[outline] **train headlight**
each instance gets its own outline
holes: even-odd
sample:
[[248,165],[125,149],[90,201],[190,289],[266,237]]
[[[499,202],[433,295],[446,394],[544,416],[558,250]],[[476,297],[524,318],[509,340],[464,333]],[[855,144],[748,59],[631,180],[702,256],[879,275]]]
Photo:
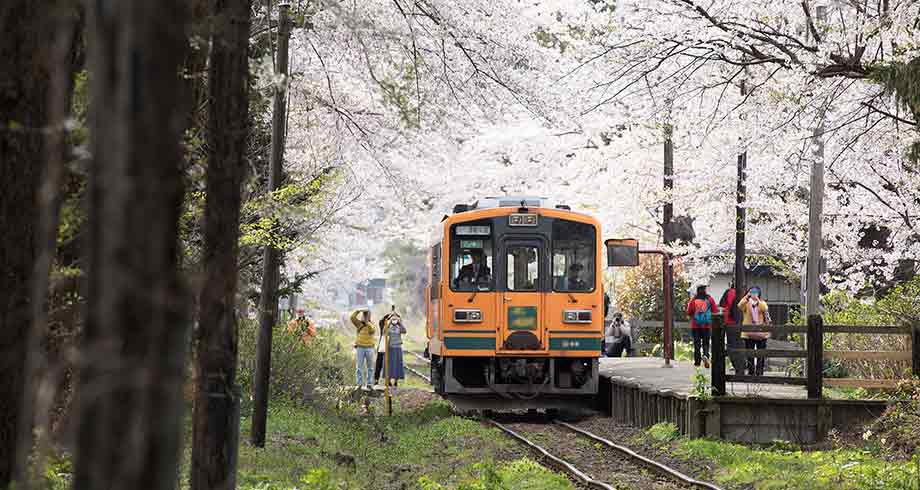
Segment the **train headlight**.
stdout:
[[473,323],[482,322],[482,318],[483,319],[481,310],[475,309],[459,309],[454,311],[454,321],[460,323]]
[[565,310],[563,318],[564,323],[592,323],[592,312],[589,310]]

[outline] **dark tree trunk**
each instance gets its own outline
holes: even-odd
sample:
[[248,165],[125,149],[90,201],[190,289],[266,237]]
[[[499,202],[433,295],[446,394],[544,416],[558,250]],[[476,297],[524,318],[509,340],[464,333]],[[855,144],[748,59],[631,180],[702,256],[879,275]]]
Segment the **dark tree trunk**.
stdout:
[[246,171],[245,158],[249,130],[248,105],[248,42],[250,23],[250,0],[217,0],[214,5],[213,35],[208,78],[209,82],[208,159],[203,259],[205,275],[199,298],[199,322],[197,340],[197,384],[194,417],[191,486],[193,490],[234,489],[239,435],[239,395],[236,379],[238,344],[237,322],[234,310],[237,289],[239,224],[242,181]]
[[92,102],[90,190],[89,194],[87,315],[80,360],[76,443],[73,488],[77,490],[128,488],[171,489],[176,487],[182,408],[181,397],[188,329],[187,302],[188,293],[178,274],[178,223],[183,192],[181,138],[186,113],[181,106],[180,68],[185,52],[184,0],[123,0],[119,2],[88,2],[88,13]]
[[0,357],[0,407],[0,488],[4,488],[10,483],[17,459],[17,428],[23,421],[21,412],[25,383],[24,373],[28,334],[31,321],[31,278],[34,266],[36,242],[36,199],[42,165],[45,156],[43,131],[47,129],[47,106],[50,77],[47,63],[49,26],[46,20],[55,2],[50,0],[4,0],[0,5],[0,113],[0,234]]

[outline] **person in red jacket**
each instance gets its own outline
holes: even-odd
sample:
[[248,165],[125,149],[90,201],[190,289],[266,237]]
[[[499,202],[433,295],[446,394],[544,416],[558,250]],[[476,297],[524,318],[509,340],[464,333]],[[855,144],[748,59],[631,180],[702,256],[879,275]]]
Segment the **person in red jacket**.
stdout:
[[694,365],[698,367],[702,361],[705,368],[709,368],[710,343],[712,323],[712,316],[719,313],[719,308],[715,301],[707,292],[707,287],[701,284],[697,289],[696,295],[690,300],[687,306],[687,314],[690,319],[691,328],[694,345]]
[[[736,319],[737,313],[735,306],[737,293],[734,282],[731,282],[729,288],[723,294],[720,300],[719,305],[723,312],[724,324],[727,326],[733,326],[738,323]],[[730,328],[726,330],[726,343],[728,348],[743,348],[744,344],[741,338],[739,329]],[[746,367],[746,362],[744,356],[737,353],[728,353],[733,368],[736,374],[744,374]]]

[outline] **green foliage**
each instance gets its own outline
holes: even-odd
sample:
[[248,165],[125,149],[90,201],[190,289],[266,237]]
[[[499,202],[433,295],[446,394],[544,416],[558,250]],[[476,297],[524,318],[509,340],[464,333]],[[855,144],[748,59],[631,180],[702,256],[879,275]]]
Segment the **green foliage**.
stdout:
[[391,288],[393,301],[404,317],[422,318],[426,307],[425,288],[427,281],[427,250],[416,245],[411,242],[402,240],[395,240],[387,243],[383,255],[388,287]]
[[[662,282],[661,260],[657,258],[641,257],[639,266],[627,270],[622,284],[618,285],[615,301],[616,306],[626,319],[636,318],[646,320],[663,320],[664,304],[664,297]],[[680,265],[674,265],[674,296],[673,313],[675,319],[686,318],[685,309],[689,299],[689,282]],[[643,329],[641,339],[633,339],[656,344],[661,341],[661,330]]]
[[[914,58],[906,62],[879,63],[871,67],[869,71],[870,78],[880,84],[888,95],[894,96],[895,100],[912,114],[915,121],[920,120],[920,58]],[[920,140],[914,140],[907,149],[907,157],[914,163],[920,163]]]
[[869,427],[869,431],[876,434],[876,440],[885,449],[903,457],[908,457],[916,453],[920,445],[920,434],[917,429],[920,428],[920,379],[916,378],[900,382],[893,396],[898,401],[889,406],[885,413]]
[[[822,298],[824,309],[823,316],[825,324],[858,325],[910,325],[920,323],[920,276],[893,288],[881,298],[876,300],[871,298],[860,299],[841,291],[832,292]],[[856,361],[832,359],[825,361],[824,374],[829,377],[900,378],[910,377],[910,367],[908,362],[884,361]],[[894,335],[838,334],[824,333],[825,350],[902,351],[908,349],[908,337]],[[793,314],[793,323],[801,325],[806,323],[801,314]]]
[[413,96],[416,92],[417,75],[414,64],[410,64],[405,68],[395,67],[396,75],[378,81],[379,88],[381,88],[384,102],[392,106],[398,111],[400,118],[408,129],[418,129],[421,123],[418,103],[413,104]]
[[[460,483],[457,490],[569,490],[573,489],[571,482],[564,476],[549,469],[527,458],[523,458],[497,467],[493,464],[488,462],[474,464],[473,466],[478,473],[477,478]],[[419,484],[422,490],[444,490],[446,487],[438,483],[427,476],[422,476],[419,480]]]
[[[552,475],[548,470],[530,468],[522,463],[489,469],[475,463],[495,459],[514,443],[502,437],[496,429],[484,426],[476,421],[455,416],[446,402],[436,401],[412,410],[401,410],[397,407],[392,418],[358,415],[346,411],[336,412],[301,406],[285,400],[278,400],[271,403],[269,410],[269,432],[265,449],[242,444],[240,448],[238,487],[244,490],[314,489],[318,490],[384,488],[454,489],[495,480],[494,475],[509,489],[570,490],[571,486],[551,485]],[[244,418],[241,432],[246,433],[251,420]],[[470,486],[466,488],[503,488]]]
[[700,369],[697,369],[693,377],[693,382],[691,392],[691,396],[704,401],[712,399],[710,377],[706,375],[704,371]]
[[[337,406],[347,395],[346,386],[350,385],[353,372],[353,362],[348,351],[342,347],[343,339],[338,338],[333,329],[320,329],[314,340],[306,346],[300,336],[292,333],[285,326],[278,324],[273,331],[272,352],[272,374],[270,380],[270,392],[274,397],[292,400],[314,400]],[[239,357],[238,380],[242,392],[241,413],[248,414],[251,409],[251,394],[256,358],[256,347],[259,327],[257,321],[245,320],[239,324]]]
[[774,449],[755,449],[743,445],[703,439],[686,440],[680,439],[677,443],[676,454],[683,458],[696,463],[716,466],[712,477],[717,483],[759,490],[776,489],[797,490],[890,490],[915,488],[918,482],[917,468],[913,463],[885,461],[874,457],[870,452],[863,450],[802,451],[792,446],[786,449],[774,445]]
[[678,427],[672,423],[665,423],[661,422],[654,425],[647,429],[646,433],[655,440],[661,442],[669,442],[678,439],[680,435]]

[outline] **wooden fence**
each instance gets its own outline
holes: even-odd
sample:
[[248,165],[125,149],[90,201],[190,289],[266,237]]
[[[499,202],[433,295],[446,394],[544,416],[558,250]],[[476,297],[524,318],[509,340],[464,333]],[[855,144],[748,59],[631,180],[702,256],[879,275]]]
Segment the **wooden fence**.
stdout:
[[[824,359],[866,360],[911,360],[913,375],[920,375],[920,326],[824,325],[822,317],[816,315],[809,318],[806,326],[782,326],[762,325],[724,326],[720,316],[714,317],[712,336],[712,391],[714,396],[726,395],[726,382],[736,382],[799,385],[807,386],[808,398],[821,398],[823,386],[875,388],[890,388],[896,386],[898,380],[886,379],[824,378],[823,373]],[[733,353],[741,354],[746,357],[767,358],[805,358],[805,377],[726,375],[726,356]],[[872,334],[881,335],[902,335],[911,337],[911,350],[904,351],[824,351],[824,333]],[[806,334],[806,350],[798,350],[726,348],[726,333],[727,329],[736,329],[743,332],[798,333]]]

